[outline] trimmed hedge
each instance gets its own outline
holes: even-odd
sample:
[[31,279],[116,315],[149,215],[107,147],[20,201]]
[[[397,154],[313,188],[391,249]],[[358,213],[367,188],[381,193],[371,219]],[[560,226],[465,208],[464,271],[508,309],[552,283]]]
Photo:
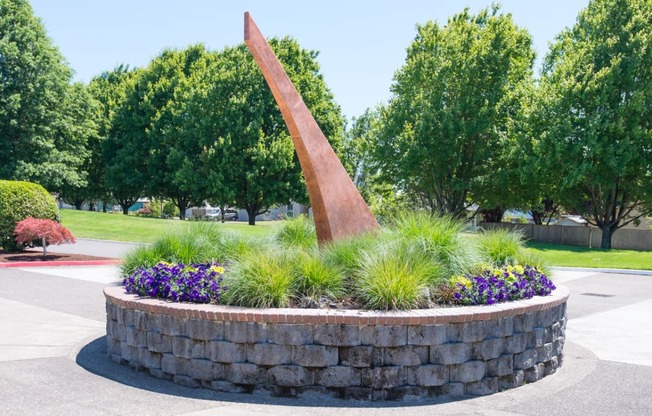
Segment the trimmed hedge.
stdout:
[[43,219],[48,219],[60,222],[60,214],[56,203],[53,197],[40,185],[28,182],[0,180],[0,247],[8,251],[15,251],[23,248],[15,242],[13,232],[18,222],[29,217]]

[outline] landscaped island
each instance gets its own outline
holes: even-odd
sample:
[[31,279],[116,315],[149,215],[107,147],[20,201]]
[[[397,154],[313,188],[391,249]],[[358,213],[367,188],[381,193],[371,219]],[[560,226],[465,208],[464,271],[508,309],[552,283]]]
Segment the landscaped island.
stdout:
[[394,220],[380,231],[318,248],[310,221],[303,219],[285,222],[271,240],[244,240],[206,225],[163,239],[150,247],[136,249],[123,263],[124,286],[106,287],[108,354],[115,360],[185,385],[200,386],[222,391],[262,392],[285,396],[320,395],[371,400],[488,394],[537,380],[555,371],[561,363],[564,336],[567,289],[555,289],[536,260],[525,255],[517,234],[463,235],[461,224],[450,219],[410,213]]

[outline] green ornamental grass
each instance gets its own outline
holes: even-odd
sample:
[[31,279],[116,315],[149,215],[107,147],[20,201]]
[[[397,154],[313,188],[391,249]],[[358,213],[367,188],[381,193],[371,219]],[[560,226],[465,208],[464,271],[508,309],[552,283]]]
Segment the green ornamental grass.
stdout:
[[518,260],[520,256],[523,247],[524,237],[523,233],[519,230],[497,229],[490,230],[478,235],[476,241],[478,249],[484,260],[497,266],[502,266],[518,264]]
[[295,266],[291,257],[283,251],[275,250],[265,250],[243,257],[227,272],[224,282],[227,288],[222,298],[225,303],[238,306],[263,308],[274,307],[288,307],[293,296],[293,289],[297,277]]
[[343,273],[348,276],[353,276],[358,273],[360,266],[360,260],[364,257],[365,253],[370,253],[377,249],[381,244],[381,235],[377,233],[369,233],[346,239],[325,244],[321,249],[321,257],[325,263],[342,269]]
[[307,249],[316,247],[317,243],[317,240],[315,228],[313,221],[302,215],[296,218],[285,220],[276,225],[273,236],[273,240],[282,247],[289,248],[298,248]]
[[375,253],[369,254],[362,260],[359,274],[355,279],[354,285],[356,297],[364,305],[368,308],[385,310],[390,309],[409,309],[427,306],[429,298],[429,287],[437,281],[441,266],[430,256],[420,249],[404,244],[396,243],[386,245]]
[[411,244],[421,245],[424,251],[436,258],[451,274],[462,274],[468,271],[470,266],[480,261],[472,241],[463,237],[464,223],[449,216],[439,216],[422,211],[401,213],[391,220],[390,233],[398,236]]
[[297,252],[295,256],[296,268],[296,278],[295,282],[296,296],[317,299],[324,297],[335,299],[341,297],[344,293],[344,276],[341,268],[335,265],[325,262],[318,253]]

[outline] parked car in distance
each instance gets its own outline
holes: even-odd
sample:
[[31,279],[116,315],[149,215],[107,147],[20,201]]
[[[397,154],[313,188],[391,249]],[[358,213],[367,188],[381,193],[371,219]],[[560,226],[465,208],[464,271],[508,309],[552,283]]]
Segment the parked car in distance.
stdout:
[[227,220],[236,221],[239,219],[237,211],[234,209],[226,209],[224,215],[224,220]]
[[219,207],[213,208],[207,208],[204,217],[205,220],[212,221],[222,221],[220,220],[228,221],[234,221],[238,220],[238,215],[236,210],[232,209],[226,209],[224,213],[224,218],[222,218],[222,213]]

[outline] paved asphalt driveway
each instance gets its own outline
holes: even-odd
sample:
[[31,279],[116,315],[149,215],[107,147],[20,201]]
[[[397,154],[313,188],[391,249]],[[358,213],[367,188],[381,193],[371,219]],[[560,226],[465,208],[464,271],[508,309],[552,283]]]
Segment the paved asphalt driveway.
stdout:
[[652,415],[652,276],[573,270],[557,270],[553,280],[572,289],[568,309],[569,319],[564,364],[558,372],[536,383],[490,396],[449,402],[389,403],[363,403],[334,400],[284,399],[253,397],[248,395],[219,393],[208,390],[185,388],[118,365],[107,359],[104,336],[105,314],[102,287],[117,278],[117,268],[113,266],[66,267],[0,268],[0,415],[276,415],[311,416],[340,414],[353,415],[596,415]]

